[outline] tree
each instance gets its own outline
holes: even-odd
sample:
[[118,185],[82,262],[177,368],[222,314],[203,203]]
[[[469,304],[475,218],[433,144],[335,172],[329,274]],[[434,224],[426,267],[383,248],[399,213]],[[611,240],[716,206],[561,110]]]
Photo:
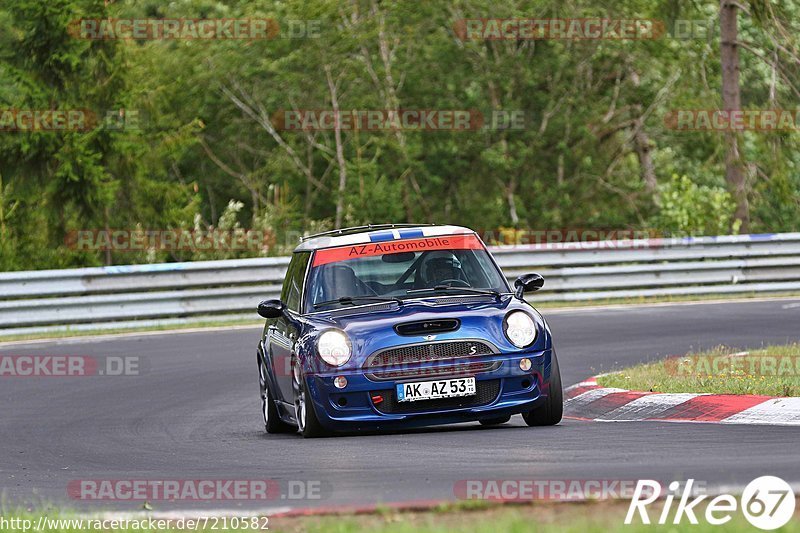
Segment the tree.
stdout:
[[[739,4],[734,0],[720,0],[720,50],[722,81],[722,109],[727,112],[741,109],[740,80],[740,67],[738,33],[738,16]],[[748,188],[746,183],[744,167],[739,147],[740,143],[740,136],[735,132],[726,132],[725,177],[736,203],[734,218],[740,225],[740,230],[745,233],[750,232],[750,218],[748,198]]]

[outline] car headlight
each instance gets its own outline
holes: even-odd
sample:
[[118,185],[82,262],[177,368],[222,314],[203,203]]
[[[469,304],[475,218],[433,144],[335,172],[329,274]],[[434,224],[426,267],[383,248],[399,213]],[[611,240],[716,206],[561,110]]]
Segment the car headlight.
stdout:
[[526,313],[522,311],[513,311],[507,315],[504,321],[504,327],[505,333],[510,342],[519,348],[524,348],[530,346],[535,341],[537,334],[537,328],[535,323],[531,317]]
[[344,332],[337,330],[328,330],[321,334],[317,340],[317,347],[320,357],[327,363],[336,367],[344,365],[351,358],[351,344],[349,339]]

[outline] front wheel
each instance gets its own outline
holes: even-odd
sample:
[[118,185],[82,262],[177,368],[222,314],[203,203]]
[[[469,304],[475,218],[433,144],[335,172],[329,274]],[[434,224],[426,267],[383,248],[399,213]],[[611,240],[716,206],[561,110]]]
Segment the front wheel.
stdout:
[[556,425],[561,421],[563,413],[563,394],[561,377],[555,350],[552,351],[552,358],[549,393],[545,403],[539,407],[531,411],[522,414],[523,418],[528,426],[545,426]]
[[293,365],[293,386],[295,398],[295,418],[297,422],[298,429],[304,438],[314,438],[327,436],[328,432],[322,427],[316,415],[315,409],[305,380],[301,375],[301,371],[298,364]]

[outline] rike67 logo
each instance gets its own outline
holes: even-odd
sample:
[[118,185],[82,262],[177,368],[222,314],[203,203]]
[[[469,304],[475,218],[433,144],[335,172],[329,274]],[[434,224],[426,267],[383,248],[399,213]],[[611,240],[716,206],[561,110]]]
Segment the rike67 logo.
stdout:
[[[682,523],[684,519],[695,526],[699,523],[698,516],[702,516],[709,525],[722,525],[728,523],[739,509],[751,525],[763,530],[775,530],[788,523],[795,511],[795,496],[791,486],[781,478],[770,476],[762,476],[750,482],[741,494],[741,503],[732,494],[720,494],[707,501],[708,495],[695,495],[693,490],[694,480],[690,479],[686,482],[681,492],[681,483],[674,481],[669,484],[664,501],[663,507],[654,522],[663,525],[670,522],[676,525]],[[660,483],[653,480],[638,480],[625,520],[625,524],[633,524],[637,512],[642,524],[651,524],[648,507],[664,494]],[[697,507],[705,500],[705,506],[703,515]]]

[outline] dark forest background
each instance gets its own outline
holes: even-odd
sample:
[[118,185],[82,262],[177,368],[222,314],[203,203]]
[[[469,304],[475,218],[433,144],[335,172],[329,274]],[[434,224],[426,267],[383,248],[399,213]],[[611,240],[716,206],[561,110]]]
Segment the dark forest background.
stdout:
[[[623,0],[603,3],[586,1],[384,0],[265,2],[190,0],[173,1],[9,0],[0,4],[0,109],[84,109],[134,120],[107,120],[88,131],[30,132],[0,131],[0,271],[281,254],[291,249],[291,235],[337,227],[382,222],[440,222],[486,229],[604,228],[649,230],[675,235],[800,231],[800,138],[796,131],[675,131],[664,120],[675,109],[796,109],[800,100],[799,4],[795,1]],[[523,111],[524,128],[484,128],[474,131],[278,131],[271,120],[277,110],[333,109],[477,109],[484,113]],[[264,40],[82,40],[70,34],[70,23],[79,18],[275,18],[284,29],[293,21],[312,21],[305,36]],[[650,40],[461,40],[453,30],[457,20],[485,17],[659,19],[669,34]],[[171,229],[256,229],[276,236],[268,249],[239,252],[177,251],[103,252],[74,250],[65,243],[72,230],[116,228]]]

